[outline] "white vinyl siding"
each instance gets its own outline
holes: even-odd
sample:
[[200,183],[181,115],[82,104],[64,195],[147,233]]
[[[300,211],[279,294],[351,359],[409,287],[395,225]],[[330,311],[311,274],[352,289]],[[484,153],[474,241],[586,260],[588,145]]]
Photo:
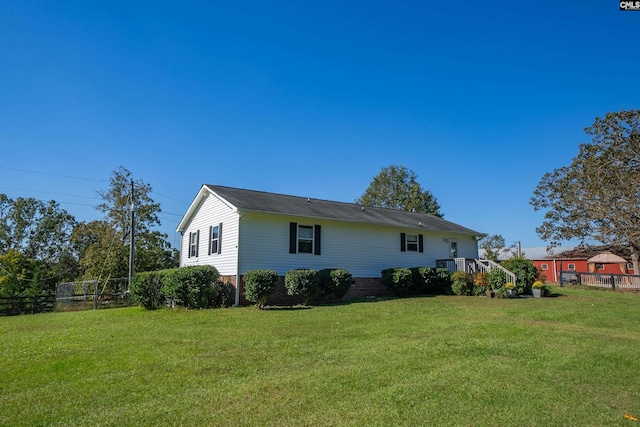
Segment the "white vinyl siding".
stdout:
[[[435,267],[437,259],[449,259],[450,244],[444,240],[454,238],[458,243],[458,257],[477,258],[477,244],[473,236],[445,234],[441,232],[432,233],[414,229],[404,229],[328,220],[313,219],[282,215],[247,212],[242,216],[240,228],[239,263],[240,274],[253,269],[275,269],[281,277],[289,270],[299,268],[345,268],[355,277],[379,277],[382,269],[393,267],[414,267],[418,266]],[[321,256],[310,253],[289,254],[290,222],[301,224],[314,224],[321,225],[322,234],[321,243]],[[424,237],[424,252],[399,252],[400,232],[416,235],[421,233]]]
[[[182,246],[180,266],[201,265],[212,265],[216,267],[221,275],[237,275],[237,260],[238,214],[229,206],[214,195],[211,195],[203,200],[196,213],[184,231],[182,238]],[[216,253],[209,254],[209,247],[211,243],[209,232],[211,226],[218,226],[223,225],[218,242],[221,246],[220,254]],[[198,257],[187,257],[188,253],[184,249],[189,249],[189,234],[200,230]]]

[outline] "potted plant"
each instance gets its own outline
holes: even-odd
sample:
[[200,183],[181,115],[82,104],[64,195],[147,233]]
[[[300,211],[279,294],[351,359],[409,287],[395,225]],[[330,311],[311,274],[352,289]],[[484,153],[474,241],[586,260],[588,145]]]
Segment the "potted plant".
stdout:
[[537,281],[533,283],[532,288],[532,292],[534,297],[539,298],[543,296],[544,288],[544,283],[540,281]]
[[507,282],[505,285],[505,289],[507,290],[507,294],[509,298],[513,298],[517,297],[517,290],[515,285],[511,282]]

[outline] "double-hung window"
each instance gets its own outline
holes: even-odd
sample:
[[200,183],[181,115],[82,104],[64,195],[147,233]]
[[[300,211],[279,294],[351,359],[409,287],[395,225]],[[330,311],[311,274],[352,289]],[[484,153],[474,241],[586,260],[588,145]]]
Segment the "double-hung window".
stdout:
[[407,234],[406,239],[406,250],[409,251],[417,252],[418,250],[418,235]]
[[309,225],[299,224],[295,222],[290,222],[289,239],[289,253],[293,254],[300,253],[312,254],[317,255],[321,255],[321,225],[317,224],[313,225]]
[[189,240],[188,257],[198,257],[199,235],[199,229],[198,231],[189,233]]
[[314,237],[313,226],[305,225],[298,225],[298,253],[313,253],[313,245]]
[[208,253],[209,255],[214,254],[220,254],[222,249],[221,245],[222,231],[222,223],[217,224],[219,225],[211,226],[209,230],[209,248]]
[[424,240],[423,235],[419,234],[412,234],[400,233],[400,250],[403,252],[409,251],[410,252],[424,252]]

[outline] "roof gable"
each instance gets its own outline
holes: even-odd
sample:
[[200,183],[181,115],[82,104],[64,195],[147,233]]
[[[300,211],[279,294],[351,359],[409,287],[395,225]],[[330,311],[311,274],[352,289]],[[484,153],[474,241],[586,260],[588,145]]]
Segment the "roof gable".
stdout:
[[315,218],[396,227],[421,229],[427,231],[441,231],[480,236],[484,234],[429,214],[418,213],[396,210],[370,207],[349,203],[331,201],[257,191],[214,185],[204,185],[182,220],[177,231],[183,231],[187,223],[194,214],[202,198],[206,196],[203,191],[212,193],[222,200],[239,210]]

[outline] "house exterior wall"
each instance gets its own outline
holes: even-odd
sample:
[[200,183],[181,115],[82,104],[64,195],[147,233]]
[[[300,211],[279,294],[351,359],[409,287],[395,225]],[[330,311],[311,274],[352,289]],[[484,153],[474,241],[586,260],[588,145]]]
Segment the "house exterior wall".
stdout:
[[[477,258],[477,243],[473,236],[460,234],[453,234],[387,227],[356,223],[252,212],[241,213],[239,236],[239,274],[256,269],[273,269],[282,277],[287,271],[300,268],[322,269],[327,268],[345,268],[355,277],[379,277],[382,269],[394,267],[435,267],[437,259],[446,259],[451,257],[451,241],[457,241],[458,257]],[[303,225],[321,225],[321,254],[289,253],[289,229],[291,221]],[[422,234],[424,239],[424,252],[400,251],[400,233],[413,234]]]
[[[181,237],[181,245],[180,266],[205,265],[214,265],[222,276],[233,276],[237,275],[238,253],[237,249],[239,218],[237,212],[231,207],[217,197],[212,194],[203,200],[197,212],[188,224]],[[221,224],[222,230],[220,238],[221,246],[221,253],[208,254],[209,242],[209,227]],[[189,234],[200,231],[198,250],[198,257],[189,257]]]

